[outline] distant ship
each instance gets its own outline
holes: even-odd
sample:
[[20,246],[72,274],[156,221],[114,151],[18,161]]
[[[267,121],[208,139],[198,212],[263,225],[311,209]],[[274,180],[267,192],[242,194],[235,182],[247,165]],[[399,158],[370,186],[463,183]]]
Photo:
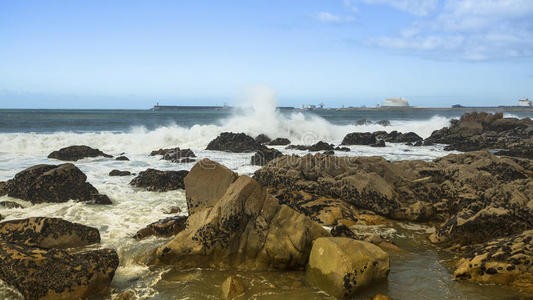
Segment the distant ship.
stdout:
[[383,102],[382,107],[408,107],[409,105],[408,100],[403,98],[399,97],[401,98],[388,98]]

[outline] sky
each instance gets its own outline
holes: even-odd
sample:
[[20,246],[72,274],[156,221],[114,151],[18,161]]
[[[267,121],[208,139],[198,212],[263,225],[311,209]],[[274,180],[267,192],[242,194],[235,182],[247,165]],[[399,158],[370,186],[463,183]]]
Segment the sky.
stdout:
[[414,106],[444,107],[459,103],[465,105],[514,105],[519,98],[533,98],[533,0],[346,0],[160,1],[98,1],[22,1],[0,0],[0,108],[148,108],[158,102],[162,105],[220,105],[233,102],[243,90],[256,85],[267,85],[276,91],[280,106],[323,103],[327,106],[374,106],[389,97],[405,97]]

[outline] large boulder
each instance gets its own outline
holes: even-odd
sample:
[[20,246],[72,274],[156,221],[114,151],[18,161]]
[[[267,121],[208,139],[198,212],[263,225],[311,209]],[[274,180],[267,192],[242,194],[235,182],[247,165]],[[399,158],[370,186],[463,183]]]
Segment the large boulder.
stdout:
[[92,148],[88,146],[82,145],[77,145],[73,146],[66,147],[56,151],[54,151],[48,155],[48,158],[52,158],[65,161],[76,161],[85,158],[102,156],[108,158],[114,157],[111,155],[109,155],[97,149]]
[[134,175],[129,171],[123,171],[116,169],[112,169],[114,170],[110,171],[108,175],[111,176],[127,176]]
[[265,149],[266,147],[251,137],[243,133],[239,133],[223,132],[218,137],[213,140],[207,145],[206,150],[212,150],[230,152],[240,153],[245,152],[251,152]]
[[[307,262],[312,241],[318,237],[330,235],[322,227],[305,216],[284,205],[280,205],[275,199],[267,195],[263,187],[250,177],[243,175],[232,182],[218,199],[214,198],[221,186],[217,184],[217,189],[205,194],[210,197],[194,198],[197,203],[187,220],[186,227],[170,242],[156,249],[149,259],[149,264],[162,265],[172,265],[182,269],[203,267],[204,268],[231,268],[245,270],[291,269],[303,268]],[[191,170],[191,181],[187,180],[187,190],[192,189],[196,191],[207,188],[209,183],[218,181],[204,181],[194,177],[205,177],[211,172],[215,174],[226,173],[226,182],[234,178],[232,174],[227,173],[221,165],[211,162],[217,166],[211,169]]]
[[0,241],[33,247],[48,248],[67,248],[80,247],[100,242],[100,235],[98,229],[76,223],[73,223],[59,218],[39,217],[33,217],[31,218],[5,221],[0,224]]
[[285,138],[277,138],[273,140],[268,144],[272,146],[276,145],[279,146],[289,145],[292,142],[289,139]]
[[265,144],[269,143],[271,140],[267,135],[263,134],[259,134],[255,139],[256,141],[260,143]]
[[533,292],[533,230],[529,230],[509,237],[497,239],[478,245],[470,246],[465,257],[458,262],[454,274],[456,280],[476,282],[486,284],[507,284],[512,285],[527,291]]
[[185,177],[184,182],[186,193],[186,198],[189,215],[208,207],[213,207],[219,199],[223,196],[227,189],[237,178],[237,174],[226,167],[218,163],[205,158],[193,166],[189,174]]
[[134,236],[135,239],[140,240],[144,239],[151,236],[166,237],[175,235],[185,229],[185,225],[187,218],[186,216],[175,216],[163,219],[156,222],[152,223],[138,231]]
[[266,149],[260,150],[254,154],[251,158],[251,164],[254,165],[264,166],[266,163],[278,157],[282,156],[282,154],[279,150],[272,148],[268,148]]
[[119,262],[118,256],[115,250],[107,249],[79,252],[57,249],[46,249],[0,241],[0,279],[9,285],[15,288],[27,299],[79,299],[91,296],[102,295],[107,292]]
[[185,170],[175,171],[163,171],[149,168],[150,169],[140,172],[138,176],[133,179],[130,184],[134,186],[143,188],[149,191],[153,191],[162,192],[171,190],[184,189],[184,179],[189,172]]
[[306,279],[310,284],[315,286],[332,296],[339,298],[344,298],[352,296],[359,290],[375,281],[386,279],[390,271],[390,262],[389,255],[378,247],[370,243],[347,238],[331,237],[327,238],[319,238],[314,241],[306,271]]
[[346,135],[343,140],[341,144],[344,145],[371,145],[376,143],[376,138],[374,134],[367,132],[354,132]]
[[158,155],[162,155],[162,159],[164,160],[168,160],[168,161],[180,163],[181,162],[188,162],[193,158],[197,156],[194,153],[191,149],[181,149],[178,147],[174,148],[166,149],[161,149],[153,151],[152,151],[150,155],[153,156]]
[[11,197],[18,198],[29,201],[33,203],[54,202],[65,202],[71,199],[86,202],[100,204],[112,204],[107,196],[99,194],[96,188],[86,181],[87,177],[83,172],[74,165],[69,163],[59,165],[49,165],[43,164],[34,166],[17,173],[13,179],[7,181],[3,189]]

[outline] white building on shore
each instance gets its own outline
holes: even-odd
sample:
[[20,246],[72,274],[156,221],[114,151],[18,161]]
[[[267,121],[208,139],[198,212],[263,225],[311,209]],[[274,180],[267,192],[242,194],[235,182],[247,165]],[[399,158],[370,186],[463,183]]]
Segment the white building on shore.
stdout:
[[399,97],[401,98],[388,98],[383,102],[382,107],[405,107],[409,106],[408,100],[403,98]]
[[531,107],[533,106],[533,102],[526,98],[527,99],[519,99],[518,102],[518,106],[525,107]]

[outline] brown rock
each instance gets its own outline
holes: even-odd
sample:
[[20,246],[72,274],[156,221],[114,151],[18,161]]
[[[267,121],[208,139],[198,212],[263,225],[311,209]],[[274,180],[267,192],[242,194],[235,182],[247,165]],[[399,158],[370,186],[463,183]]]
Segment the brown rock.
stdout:
[[245,289],[242,283],[237,277],[233,276],[230,276],[222,283],[221,288],[222,293],[221,298],[224,299],[233,299],[241,295],[245,292]]
[[0,207],[9,208],[7,209],[20,208],[24,208],[24,207],[16,202],[12,201],[0,201]]
[[172,236],[177,234],[185,229],[185,224],[187,220],[187,216],[175,216],[160,220],[151,224],[140,230],[134,235],[134,239],[141,240],[153,235],[158,236]]
[[101,156],[109,158],[114,157],[105,153],[97,149],[92,148],[87,146],[82,145],[80,146],[69,146],[53,152],[48,155],[48,158],[52,158],[65,161],[77,161],[77,160],[89,157],[96,157]]

